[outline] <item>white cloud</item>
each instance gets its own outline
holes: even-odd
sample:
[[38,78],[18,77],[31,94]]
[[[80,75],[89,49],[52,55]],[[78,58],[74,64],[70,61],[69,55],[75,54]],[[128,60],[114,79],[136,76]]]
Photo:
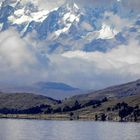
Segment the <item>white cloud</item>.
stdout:
[[[49,56],[49,61],[45,58],[39,54],[39,49],[36,44],[32,43],[32,39],[29,37],[25,39],[20,39],[19,35],[15,30],[10,29],[10,30],[0,33],[0,81],[9,81],[13,83],[25,82],[27,83],[41,81],[54,81],[63,82],[82,88],[93,89],[102,88],[107,86],[129,81],[136,79],[140,77],[140,47],[139,43],[135,40],[130,40],[128,45],[123,45],[113,49],[105,53],[99,52],[91,52],[87,53],[82,51],[75,51],[67,52],[61,55],[61,54],[57,55],[53,54]],[[29,46],[32,45],[33,47]]]
[[[90,62],[94,64],[95,65],[96,63],[96,67],[101,69],[104,70],[112,70],[110,71],[117,70],[121,70],[127,73],[128,71],[133,74],[134,73],[139,74],[140,66],[140,47],[137,41],[133,40],[132,40],[128,46],[123,45],[119,46],[118,47],[113,49],[106,53],[98,52],[89,52],[89,53],[81,51],[69,52],[63,54],[64,57],[71,58],[77,58],[83,60],[87,60],[85,61]],[[129,66],[133,66],[131,65],[135,65],[139,66],[135,69],[128,69]]]
[[[116,48],[106,53],[98,52],[93,52],[87,53],[82,51],[68,52],[63,54],[61,60],[62,61],[57,61],[58,59],[59,58],[55,59],[56,63],[58,63],[58,67],[56,66],[57,71],[61,70],[62,75],[66,77],[69,77],[69,80],[72,80],[73,77],[73,82],[78,85],[82,85],[82,87],[101,88],[107,86],[105,85],[110,85],[117,84],[121,82],[126,82],[130,80],[136,79],[140,77],[140,47],[137,41],[133,40],[131,40],[128,46],[123,45]],[[58,68],[61,66],[62,70]],[[83,84],[86,83],[88,84]]]
[[[97,5],[108,5],[112,3],[113,1],[117,1],[120,2],[125,6],[130,8],[130,7],[134,9],[139,9],[140,1],[138,0],[132,0],[134,1],[130,0],[73,0],[76,2],[81,5],[94,5],[92,6]],[[44,6],[47,7],[53,8],[64,3],[66,0],[30,0],[31,1],[36,2],[40,4],[44,7]],[[18,0],[16,0],[7,0],[10,2],[14,2]],[[25,2],[29,2],[29,0],[23,0],[21,1]],[[3,1],[5,0],[0,0],[0,2]]]
[[[22,82],[22,80],[25,81],[27,77],[27,82],[30,78],[31,81],[34,76],[35,78],[35,76],[31,74],[35,72],[34,67],[35,69],[38,64],[38,62],[34,49],[27,45],[26,41],[20,38],[19,34],[14,30],[12,29],[10,29],[6,31],[0,33],[0,81],[12,81],[16,83],[16,82],[20,81]],[[30,76],[32,77],[29,77]],[[18,78],[18,81],[17,80]]]
[[[117,1],[125,7],[127,8],[125,9],[132,9],[136,11],[140,11],[139,4],[140,6],[140,1],[138,0],[118,0],[120,1],[116,0],[72,0],[75,1],[80,7],[80,5],[82,6],[89,5],[93,7],[94,6],[107,6],[111,5],[113,1],[114,1],[118,2]],[[46,8],[44,9],[50,10],[59,6],[63,4],[67,1],[71,1],[69,0],[30,0],[31,1],[38,4],[43,8]],[[10,0],[7,2],[14,2],[17,0]],[[29,0],[23,0],[21,1],[24,2],[29,2]],[[0,0],[0,2],[3,1],[5,0]]]
[[93,31],[94,29],[90,24],[86,22],[82,22],[80,26],[81,26],[81,28],[86,30],[89,31]]
[[46,8],[49,10],[57,7],[63,4],[65,0],[39,0],[39,5],[40,3],[41,7]]
[[9,68],[13,68],[17,69],[18,67],[22,68],[20,67],[24,64],[31,64],[35,62],[35,58],[31,56],[33,55],[32,54],[26,46],[25,42],[21,39],[20,38],[18,34],[18,33],[11,29],[12,30],[5,31],[0,33],[0,62],[3,63],[3,67],[4,65],[7,66],[7,64]]
[[[29,82],[33,81],[33,82],[42,80],[43,81],[58,81],[65,82],[69,84],[83,88],[101,88],[110,85],[116,84],[130,80],[136,79],[140,77],[140,45],[136,40],[132,39],[130,40],[128,45],[119,46],[106,53],[98,52],[94,52],[88,53],[81,51],[68,52],[61,55],[53,55],[49,56],[49,60],[46,59],[46,56],[42,56],[39,54],[40,49],[38,44],[43,44],[44,46],[46,42],[38,42],[32,41],[31,36],[21,39],[18,33],[12,29],[0,33],[0,81],[4,81],[17,82],[22,81]],[[111,13],[105,13],[106,18],[108,16],[111,18],[102,20],[108,25],[114,25],[117,31],[121,31],[126,25],[131,27],[131,22],[125,19],[123,19],[118,16]],[[46,8],[51,9],[63,3],[63,0],[58,1],[54,0],[42,0],[38,2],[42,6]],[[81,26],[87,30],[93,30],[90,24],[84,23]],[[66,39],[63,43],[75,44],[70,39],[69,43]],[[81,41],[76,44],[79,48],[83,45]],[[108,4],[107,0],[103,1]],[[95,0],[90,0],[90,2],[94,1]],[[82,1],[84,2],[89,3],[86,1]],[[100,2],[96,0],[97,3]],[[133,7],[136,5],[134,3]]]

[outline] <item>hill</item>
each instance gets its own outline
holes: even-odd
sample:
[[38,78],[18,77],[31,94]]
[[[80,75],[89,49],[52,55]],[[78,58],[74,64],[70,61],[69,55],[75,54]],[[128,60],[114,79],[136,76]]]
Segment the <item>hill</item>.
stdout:
[[70,97],[76,95],[83,93],[85,92],[81,90],[77,88],[76,88],[64,83],[56,82],[38,82],[27,86],[16,86],[11,84],[10,86],[6,85],[0,85],[0,91],[8,93],[34,93],[49,97],[60,100],[61,99],[62,101],[62,99]]
[[136,80],[136,81],[131,82],[115,86],[110,87],[100,90],[92,92],[87,94],[79,95],[74,96],[68,99],[66,102],[69,102],[78,100],[80,102],[87,102],[91,100],[100,100],[106,97],[109,98],[123,98],[134,95],[140,95],[140,80]]
[[[3,114],[27,114],[23,117],[26,118],[32,118],[37,117],[35,118],[50,119],[75,119],[82,119],[99,120],[106,121],[104,120],[121,121],[140,121],[140,108],[139,110],[140,102],[140,80],[116,86],[111,87],[91,93],[83,95],[79,95],[60,101],[55,100],[41,95],[37,95],[24,93],[19,94],[19,93],[12,94],[8,94],[0,93],[0,113]],[[32,114],[36,115],[34,116],[30,115]]]
[[11,94],[7,93],[0,93],[0,109],[6,108],[9,109],[23,110],[39,106],[44,105],[52,106],[53,105],[58,103],[58,101],[51,98],[49,98],[45,96],[32,94],[30,93],[15,93]]

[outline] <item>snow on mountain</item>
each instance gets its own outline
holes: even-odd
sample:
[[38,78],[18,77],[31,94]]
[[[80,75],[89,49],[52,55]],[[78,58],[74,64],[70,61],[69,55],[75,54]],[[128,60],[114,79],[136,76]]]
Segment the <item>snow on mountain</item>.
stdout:
[[[110,78],[110,72],[116,72],[115,79],[119,74],[123,67],[131,66],[124,58],[127,53],[128,52],[120,54],[119,60],[114,57],[118,57],[113,51],[118,50],[117,55],[122,45],[125,51],[127,46],[129,47],[129,41],[136,42],[134,41],[140,40],[140,17],[131,10],[123,9],[121,2],[112,3],[112,5],[102,7],[88,6],[82,7],[71,0],[67,0],[64,4],[53,9],[47,10],[39,6],[37,0],[4,0],[0,5],[0,32],[6,31],[7,35],[13,28],[9,38],[8,34],[2,42],[10,42],[2,46],[2,52],[4,48],[4,54],[1,58],[2,68],[4,64],[1,74],[3,78],[7,80],[9,75],[13,77],[11,81],[17,76],[17,79],[22,82],[21,78],[26,79],[36,80],[48,80],[66,82],[82,85],[82,80],[87,79],[94,83],[94,81],[102,83],[102,81],[98,81],[98,76],[102,78],[107,74]],[[88,52],[95,52],[90,54],[93,55],[97,54],[101,56],[101,60],[97,61],[98,57],[93,57],[95,64],[83,59],[67,58],[62,55],[71,52],[80,52],[81,55],[84,54],[88,57],[90,53]],[[31,63],[25,63],[31,58],[29,57],[22,61],[26,55],[22,56],[22,51],[25,46],[25,55],[28,51],[32,58],[36,60]],[[131,48],[128,53],[130,53],[130,62],[135,65],[138,60],[133,59],[133,55],[137,57],[137,51],[134,51],[131,58]],[[17,66],[17,59],[20,59],[22,65]],[[103,57],[109,57],[109,61],[105,59]],[[125,69],[121,72],[127,73]],[[2,32],[0,37],[4,36]],[[107,55],[112,53],[113,55],[109,56]],[[135,50],[135,42],[133,45]],[[101,64],[101,68],[97,66]],[[113,70],[117,68],[117,72]],[[99,70],[99,74],[95,72]],[[33,91],[32,87],[29,91]],[[21,40],[16,42],[15,40]],[[82,71],[79,71],[81,67]],[[74,55],[80,54],[78,53]],[[8,71],[4,72],[8,69]],[[133,70],[129,70],[133,72]]]
[[65,11],[62,15],[62,19],[61,19],[64,25],[65,26],[61,29],[57,29],[59,30],[55,31],[55,34],[58,36],[62,34],[63,33],[65,33],[69,31],[70,27],[71,27],[73,22],[79,22],[79,16],[80,18],[79,11],[79,7],[74,3],[72,3],[68,2],[69,3],[65,3],[67,4],[62,7],[63,8],[58,9],[61,11]]
[[39,22],[41,22],[45,19],[49,12],[44,10],[39,11],[35,12],[34,12],[29,15],[26,13],[26,9],[25,8],[21,8],[23,9],[20,9],[14,12],[14,15],[13,15],[9,17],[8,18],[9,22],[11,22],[13,24],[20,24],[27,23],[28,21],[28,23],[32,21]]
[[116,34],[117,36],[118,32],[118,31],[111,29],[108,25],[104,24],[103,23],[102,28],[99,32],[99,37],[97,38],[104,39],[111,39],[115,37]]
[[[72,1],[67,1],[61,6],[51,10],[52,11],[45,10],[38,6],[38,1],[36,0],[27,1],[21,0],[10,1],[6,0],[1,3],[0,10],[0,30],[2,31],[6,30],[11,27],[15,27],[23,38],[35,31],[36,35],[35,39],[39,41],[45,41],[46,46],[42,45],[41,51],[48,53],[62,53],[65,51],[79,50],[88,51],[105,51],[110,49],[114,47],[118,44],[123,44],[126,36],[125,34],[131,29],[132,32],[133,26],[129,27],[123,24],[123,22],[119,22],[119,20],[126,18],[130,18],[131,14],[124,12],[121,6],[121,2],[114,3],[110,8],[96,7],[98,8],[87,8],[89,7],[80,8],[77,4]],[[117,18],[119,23],[113,24],[115,23],[110,24],[112,18]],[[112,15],[105,16],[106,11],[111,12]],[[121,30],[116,27],[121,25]],[[139,25],[139,20],[137,20],[136,24]],[[115,16],[110,19],[109,16]],[[140,29],[135,29],[138,31]]]

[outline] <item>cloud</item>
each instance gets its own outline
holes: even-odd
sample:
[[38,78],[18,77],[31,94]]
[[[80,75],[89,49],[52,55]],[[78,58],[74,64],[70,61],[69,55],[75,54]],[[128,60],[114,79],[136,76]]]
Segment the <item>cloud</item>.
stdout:
[[[111,50],[106,53],[98,52],[89,52],[89,53],[81,51],[69,52],[63,54],[64,57],[71,58],[77,58],[83,60],[87,60],[85,61],[90,62],[97,65],[95,66],[103,70],[122,70],[126,71],[126,69],[125,69],[126,67],[128,72],[139,74],[140,66],[139,68],[140,60],[140,48],[138,42],[136,40],[132,40],[128,46],[124,45],[118,46],[118,47]],[[136,63],[138,67],[137,69],[131,69],[131,66],[129,71],[127,66],[135,65]]]
[[58,7],[64,3],[66,1],[64,0],[39,0],[39,3],[41,7],[46,8],[49,10],[53,9],[54,8]]
[[[41,51],[40,44],[44,46],[47,42],[37,42],[33,40],[31,35],[30,35],[23,39],[21,39],[19,34],[13,28],[8,30],[0,33],[0,81],[6,81],[13,83],[17,83],[22,82],[27,83],[39,81],[54,81],[63,82],[82,88],[93,89],[102,88],[107,86],[129,81],[140,77],[140,46],[138,41],[134,39],[133,35],[131,35],[132,39],[130,39],[128,44],[119,46],[105,53],[99,52],[91,52],[87,53],[82,51],[76,51],[63,53],[58,55],[54,54],[51,55],[40,53]],[[109,17],[102,20],[108,25],[114,25],[119,32],[124,28],[124,25],[131,26],[131,21],[123,19],[116,15],[110,12],[105,13],[105,17]],[[38,1],[41,6],[50,9],[54,8],[60,5],[65,2],[62,0],[58,1],[54,0],[42,0]],[[76,0],[78,3],[83,4],[87,3],[91,5],[97,4],[101,5],[106,3],[113,2],[110,0],[87,0],[89,1]],[[127,7],[132,6],[133,8],[139,6],[139,1],[134,0],[133,2],[129,0],[122,0],[122,3]],[[81,27],[88,31],[93,30],[90,24],[82,22]],[[81,47],[83,42],[79,41],[76,46]],[[67,39],[62,43],[68,43]],[[74,43],[70,40],[69,43],[74,44]]]
[[115,14],[112,12],[105,12],[104,14],[104,18],[102,22],[103,22],[108,25],[110,26],[114,26],[116,30],[120,32],[121,30],[122,32],[124,28],[129,27],[130,28],[134,22],[133,20],[129,20],[126,18],[122,18],[116,14]]
[[38,44],[32,42],[31,36],[23,39],[21,39],[18,33],[15,30],[11,29],[10,30],[0,33],[0,81],[5,82],[15,83],[28,84],[32,82],[45,81],[49,81],[64,82],[69,84],[80,88],[93,89],[99,89],[107,86],[116,84],[130,81],[136,79],[140,77],[140,46],[138,40],[131,39],[127,45],[122,45],[115,48],[105,53],[99,52],[98,51],[94,52],[72,51],[66,52],[62,54],[54,54],[50,55],[44,54],[40,54],[40,50]]
[[138,12],[140,11],[140,7],[139,9],[140,5],[140,1],[138,0],[75,0],[75,3],[76,1],[79,5],[84,6],[92,6],[90,7],[99,6],[103,6],[103,7],[107,6],[107,7],[111,5],[113,2],[118,2],[121,6],[122,4],[123,8],[127,8],[125,10],[127,9],[130,10],[131,9]]
[[[139,4],[140,6],[140,1],[138,0],[119,0],[119,1],[117,0],[72,0],[74,1],[80,6],[86,6],[86,5],[94,7],[95,6],[108,6],[112,4],[112,2],[116,2],[118,1],[120,4],[128,9],[133,9],[135,11],[140,11]],[[71,0],[30,0],[31,1],[38,4],[43,8],[48,9],[46,10],[50,10],[59,6],[63,4],[67,1],[73,1]],[[8,2],[14,2],[17,0],[8,0]],[[24,2],[29,2],[29,0],[23,0],[21,1]],[[5,0],[0,0],[0,2],[3,1]]]
[[124,46],[126,45],[119,46],[106,53],[98,52],[91,52],[89,53],[81,51],[68,52],[63,54],[61,59],[60,57],[56,57],[52,58],[52,59],[55,64],[55,66],[54,70],[56,69],[58,71],[54,71],[54,73],[55,74],[50,76],[53,77],[59,77],[56,75],[58,75],[64,80],[65,78],[67,82],[72,84],[72,85],[76,84],[75,85],[87,88],[102,88],[107,86],[129,81],[136,79],[140,76],[140,47],[138,42],[134,40],[131,40],[129,44],[130,45]]
[[[108,6],[112,4],[112,2],[118,2],[116,1],[118,0],[72,0],[74,1],[79,5],[84,6],[86,5],[94,7],[92,6]],[[131,9],[135,10],[140,11],[139,5],[140,7],[140,1],[138,0],[121,0],[119,1],[118,1],[121,5],[127,8],[127,9]],[[42,6],[44,5],[50,7],[48,8],[53,8],[58,6],[66,2],[67,0],[39,0],[39,3],[43,4],[42,5]],[[71,0],[68,0],[69,1]]]
[[140,1],[138,0],[123,0],[121,1],[124,6],[128,8],[130,8],[134,10],[140,11],[139,5],[140,7]]
[[[1,34],[0,32],[0,61],[3,65],[3,67],[7,66],[8,64],[8,67],[12,69],[16,68],[17,70],[19,66],[20,67],[24,64],[30,64],[34,63],[35,59],[33,58],[31,53],[29,53],[29,49],[27,48],[25,43],[19,36],[17,32],[11,29],[10,30],[2,32]],[[14,64],[14,67],[13,66]]]
[[34,48],[30,47],[26,41],[20,38],[20,36],[14,29],[10,29],[6,31],[0,33],[0,81],[13,81],[18,83],[18,81],[24,82],[22,81],[27,81],[30,79],[32,80],[33,77],[36,77],[31,73],[35,74],[36,71],[34,70],[38,65],[39,62],[36,56],[36,54],[34,50]]

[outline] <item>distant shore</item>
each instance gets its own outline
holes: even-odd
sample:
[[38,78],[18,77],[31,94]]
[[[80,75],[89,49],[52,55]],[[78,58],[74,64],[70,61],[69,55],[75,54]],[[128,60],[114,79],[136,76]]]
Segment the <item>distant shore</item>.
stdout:
[[[49,115],[44,114],[46,115],[42,114],[33,115],[21,114],[10,114],[4,115],[6,114],[0,114],[0,119],[28,119],[29,121],[29,119],[33,120],[31,119],[38,120],[55,120],[66,121],[70,121],[68,120],[73,121],[79,121],[77,120],[86,121],[102,121],[100,120],[95,120],[95,118],[94,117],[90,117],[86,115],[82,115],[77,118],[72,118],[67,114],[47,114]],[[111,120],[107,120],[105,121],[114,122],[136,122],[132,120],[133,121],[129,121],[125,120],[121,121],[120,119],[115,118]],[[140,121],[135,121],[138,123],[140,122]]]

